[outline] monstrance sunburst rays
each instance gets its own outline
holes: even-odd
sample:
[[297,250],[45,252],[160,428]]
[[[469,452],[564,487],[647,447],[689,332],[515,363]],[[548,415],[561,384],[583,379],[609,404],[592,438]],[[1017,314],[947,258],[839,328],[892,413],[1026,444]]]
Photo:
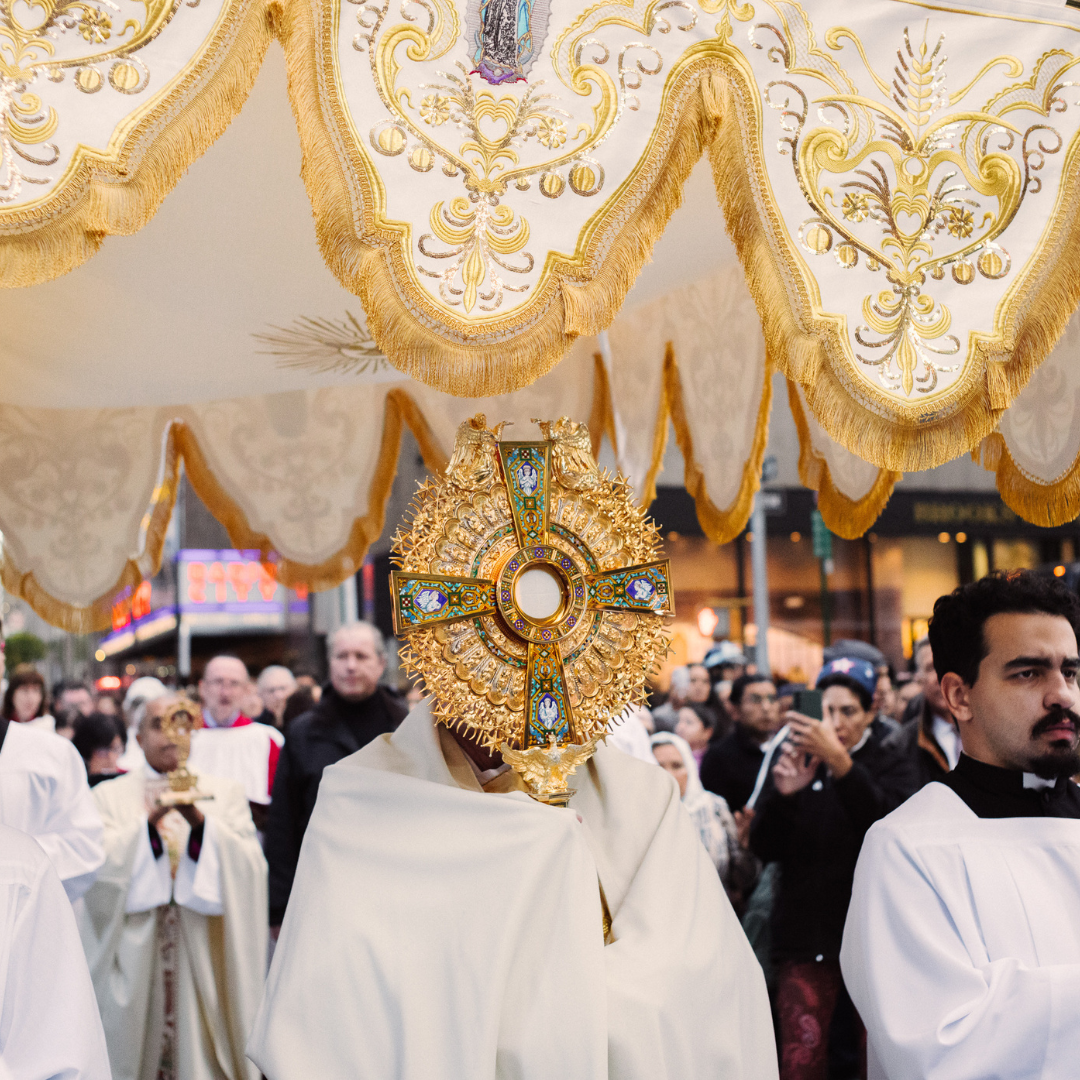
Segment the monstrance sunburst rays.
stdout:
[[[544,439],[536,442],[503,441],[481,414],[461,425],[447,475],[420,486],[410,522],[394,539],[395,569],[391,578],[396,633],[409,639],[402,658],[409,669],[423,677],[440,721],[474,734],[486,746],[500,749],[541,801],[566,803],[565,775],[591,754],[610,719],[643,697],[646,677],[667,651],[666,616],[673,614],[669,564],[659,556],[659,537],[624,479],[598,471],[586,427],[565,418],[540,424]],[[528,585],[538,586],[550,602],[540,608]]]

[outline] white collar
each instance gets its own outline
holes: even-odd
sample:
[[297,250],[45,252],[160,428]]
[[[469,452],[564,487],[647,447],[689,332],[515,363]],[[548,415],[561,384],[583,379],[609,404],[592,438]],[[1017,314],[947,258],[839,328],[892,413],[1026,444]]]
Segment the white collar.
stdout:
[[849,757],[861,749],[867,742],[871,736],[872,732],[871,731],[873,720],[864,730],[863,734],[859,740],[848,752]]
[[1043,778],[1031,773],[1023,773],[1023,786],[1025,789],[1040,790],[1044,790],[1055,787],[1057,782],[1055,779],[1049,779]]

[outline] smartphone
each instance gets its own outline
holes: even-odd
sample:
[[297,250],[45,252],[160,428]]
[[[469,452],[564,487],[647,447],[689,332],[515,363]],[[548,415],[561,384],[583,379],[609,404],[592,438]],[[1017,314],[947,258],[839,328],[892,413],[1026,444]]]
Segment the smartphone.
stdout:
[[792,707],[794,711],[811,718],[821,720],[823,716],[822,701],[822,691],[814,689],[796,690],[793,697],[793,703]]

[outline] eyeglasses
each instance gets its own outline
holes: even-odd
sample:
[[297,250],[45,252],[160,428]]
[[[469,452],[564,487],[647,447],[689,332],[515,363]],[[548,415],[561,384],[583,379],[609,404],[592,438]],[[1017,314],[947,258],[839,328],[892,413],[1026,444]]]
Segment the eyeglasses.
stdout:
[[746,695],[746,701],[751,704],[758,705],[778,703],[779,698],[777,694],[768,695],[752,694]]

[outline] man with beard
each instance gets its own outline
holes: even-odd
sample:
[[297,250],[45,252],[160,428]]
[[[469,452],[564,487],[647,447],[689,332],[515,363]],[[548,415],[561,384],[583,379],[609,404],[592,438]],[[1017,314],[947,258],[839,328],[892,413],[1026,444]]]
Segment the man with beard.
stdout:
[[1080,1038],[1080,938],[1076,918],[1080,896],[1080,793],[1070,778],[1079,771],[1080,691],[1077,684],[1080,599],[1054,580],[1026,574],[990,576],[938,599],[929,631],[935,666],[948,709],[958,722],[963,751],[956,768],[941,781],[931,783],[868,831],[858,866],[841,955],[844,980],[869,1034],[870,1078],[948,1080],[988,1076],[1063,1080],[1077,1076],[1076,1047]]

